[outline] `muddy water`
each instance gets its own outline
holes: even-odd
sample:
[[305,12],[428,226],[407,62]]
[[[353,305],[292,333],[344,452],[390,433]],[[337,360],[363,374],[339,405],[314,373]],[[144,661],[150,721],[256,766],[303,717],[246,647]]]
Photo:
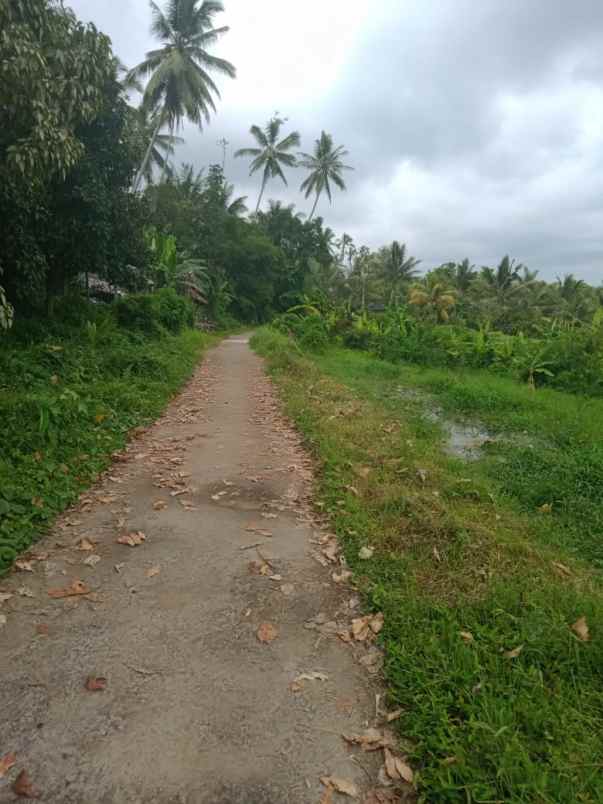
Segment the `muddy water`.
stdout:
[[443,410],[439,407],[425,394],[415,389],[400,387],[397,390],[398,395],[415,403],[420,403],[421,408],[420,412],[427,421],[437,424],[442,428],[445,436],[444,451],[449,455],[467,460],[476,460],[481,457],[482,449],[486,444],[496,442],[500,437],[489,431],[478,422],[466,423],[446,417]]

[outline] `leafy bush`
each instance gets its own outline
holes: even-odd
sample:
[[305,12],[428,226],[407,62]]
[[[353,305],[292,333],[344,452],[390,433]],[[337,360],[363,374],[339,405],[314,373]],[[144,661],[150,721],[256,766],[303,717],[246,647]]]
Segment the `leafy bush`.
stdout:
[[183,298],[172,288],[163,288],[153,294],[132,295],[120,299],[114,304],[118,323],[122,327],[141,332],[150,336],[158,336],[165,330],[172,333],[177,333],[181,331],[187,326],[192,326],[194,322],[194,310],[190,300]]

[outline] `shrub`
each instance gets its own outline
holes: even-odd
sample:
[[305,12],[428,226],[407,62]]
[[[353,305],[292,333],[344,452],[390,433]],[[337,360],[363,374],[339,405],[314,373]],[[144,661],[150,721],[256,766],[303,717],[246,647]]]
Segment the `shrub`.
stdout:
[[190,300],[183,298],[172,288],[164,288],[153,294],[144,294],[127,296],[115,302],[115,308],[118,324],[125,328],[142,332],[147,335],[158,336],[165,330],[174,333],[180,332],[187,326],[192,326],[194,322],[194,310]]

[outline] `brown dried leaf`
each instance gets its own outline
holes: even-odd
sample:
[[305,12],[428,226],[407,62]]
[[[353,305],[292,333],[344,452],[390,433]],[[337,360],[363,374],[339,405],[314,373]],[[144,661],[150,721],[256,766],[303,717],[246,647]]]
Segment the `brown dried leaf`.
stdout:
[[32,598],[35,596],[33,592],[28,588],[24,586],[17,588],[17,594],[20,596],[25,597]]
[[17,570],[23,572],[29,572],[33,573],[34,571],[31,562],[23,559],[16,560],[14,565]]
[[398,709],[396,710],[388,713],[387,712],[385,717],[387,722],[392,722],[400,718],[403,713],[403,709]]
[[372,558],[374,553],[375,548],[371,546],[364,546],[359,550],[358,557],[362,560],[368,560]]
[[333,800],[334,790],[332,787],[327,787],[323,792],[319,804],[334,804],[334,798]]
[[293,682],[298,684],[303,681],[323,681],[323,682],[328,680],[328,675],[324,673],[316,671],[311,672],[303,673],[296,677]]
[[164,510],[167,509],[168,505],[166,501],[161,499],[156,501],[153,504],[153,509],[156,511]]
[[369,617],[365,615],[365,617],[353,619],[351,624],[352,634],[355,640],[361,642],[366,640],[371,632],[369,625]]
[[0,758],[0,778],[3,778],[7,773],[16,763],[16,754],[12,752]]
[[273,624],[269,623],[264,623],[259,626],[257,633],[257,637],[260,642],[265,643],[270,643],[276,639],[278,635],[278,629]]
[[562,563],[553,561],[552,566],[562,575],[569,576],[573,575],[571,569]]
[[384,617],[383,613],[379,612],[369,619],[369,625],[374,634],[378,634],[382,630],[384,623]]
[[474,637],[473,636],[470,632],[463,631],[459,632],[459,634],[464,641],[468,644],[473,642],[474,641]]
[[136,547],[142,544],[146,539],[145,534],[141,531],[140,531],[123,534],[116,540],[117,543],[125,545],[131,547]]
[[97,563],[101,561],[101,556],[94,554],[90,554],[82,563],[87,566],[94,567]]
[[343,778],[334,776],[322,776],[319,781],[328,788],[329,787],[342,794],[356,799],[359,795],[358,787],[352,782]]
[[13,791],[17,796],[36,799],[40,797],[40,792],[34,788],[32,783],[25,769],[23,769],[18,775],[13,785]]
[[349,570],[342,569],[339,573],[337,571],[333,572],[331,577],[334,582],[338,584],[343,583],[347,581],[352,577],[353,573]]
[[406,762],[399,757],[395,755],[387,748],[384,749],[385,769],[386,773],[389,778],[395,781],[402,780],[412,784],[414,778],[414,772]]
[[581,641],[589,641],[590,637],[589,628],[585,617],[581,617],[571,626],[571,630],[576,634]]
[[90,591],[81,580],[74,580],[70,586],[62,588],[56,588],[48,590],[48,595],[53,598],[57,599],[90,594]]
[[160,566],[155,566],[146,570],[145,575],[148,578],[156,577],[160,574],[161,570]]
[[96,677],[91,675],[86,679],[85,686],[86,690],[91,691],[105,691],[107,684],[107,679],[104,677]]
[[517,658],[521,653],[524,647],[524,644],[522,644],[513,649],[503,653],[504,658],[512,659]]
[[374,751],[382,748],[391,747],[394,743],[391,735],[383,734],[374,728],[369,728],[364,734],[358,735],[342,735],[344,740],[352,744],[360,746],[365,751]]
[[39,623],[41,624],[36,625],[36,633],[39,635],[44,636],[48,636],[49,632],[49,627],[48,625],[44,623]]
[[94,551],[96,546],[93,542],[86,538],[83,538],[78,541],[77,545],[77,549],[83,551]]

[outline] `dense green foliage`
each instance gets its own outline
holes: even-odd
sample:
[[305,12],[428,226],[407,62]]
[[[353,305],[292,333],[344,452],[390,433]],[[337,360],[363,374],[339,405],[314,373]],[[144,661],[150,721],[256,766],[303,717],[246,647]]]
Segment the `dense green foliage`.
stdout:
[[126,103],[118,77],[118,65],[106,36],[78,22],[70,11],[46,0],[1,1],[0,6],[0,54],[1,74],[0,105],[8,112],[0,133],[0,209],[5,233],[0,261],[3,286],[17,310],[32,311],[49,305],[80,273],[93,272],[120,283],[127,281],[128,265],[143,265],[146,257],[142,232],[144,202],[128,193],[131,178],[141,158],[143,144],[135,114]]
[[129,430],[155,418],[195,365],[209,337],[185,328],[191,316],[190,303],[168,289],[155,295],[133,296],[119,301],[114,308],[83,304],[72,299],[65,300],[55,321],[44,325],[22,319],[5,339],[0,357],[0,417],[3,423],[2,450],[0,461],[0,572],[39,535],[41,529],[79,495],[109,463],[112,452],[124,446]]
[[[601,402],[593,399],[586,410],[578,398],[551,391],[534,394],[510,380],[480,372],[455,382],[451,374],[385,363],[355,352],[330,352],[310,360],[291,340],[272,330],[260,330],[253,343],[269,362],[290,414],[302,430],[321,467],[318,481],[319,501],[344,545],[345,555],[369,609],[384,612],[385,626],[381,636],[391,707],[404,710],[397,724],[403,747],[414,758],[420,802],[599,802],[603,796],[600,768],[603,726],[601,683],[603,604],[600,576],[592,573],[575,554],[600,559],[600,520],[588,522],[587,495],[591,514],[601,517],[600,499],[584,483],[599,483],[602,461],[591,441],[603,418]],[[421,382],[451,414],[479,413],[490,426],[526,432],[537,448],[511,449],[492,444],[480,459],[469,463],[444,453],[445,429],[424,417],[429,403],[399,389]],[[591,638],[583,642],[572,626],[584,616]],[[564,505],[581,525],[567,534]],[[361,560],[358,548],[370,544],[376,549],[372,560]],[[565,467],[580,463],[584,472],[569,482]],[[530,452],[536,462],[546,453],[538,471],[528,463]],[[564,465],[555,483],[554,462]],[[538,510],[542,502],[553,503],[552,509]]]

